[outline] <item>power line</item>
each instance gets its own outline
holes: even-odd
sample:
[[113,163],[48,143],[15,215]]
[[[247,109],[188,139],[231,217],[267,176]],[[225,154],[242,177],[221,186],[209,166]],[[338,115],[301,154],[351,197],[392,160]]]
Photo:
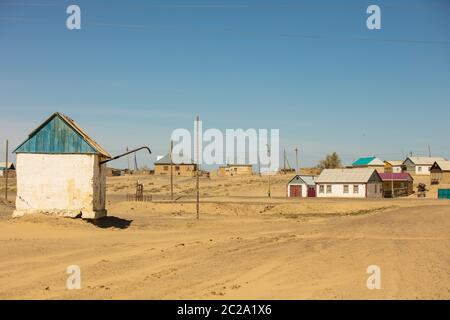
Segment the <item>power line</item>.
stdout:
[[[157,32],[163,31],[172,32],[192,33],[215,34],[235,35],[249,37],[278,37],[282,38],[324,40],[328,40],[346,42],[346,41],[355,42],[393,43],[414,44],[419,44],[450,45],[450,40],[426,40],[420,39],[380,38],[370,37],[348,36],[315,35],[313,34],[287,33],[239,31],[208,28],[189,28],[157,27],[133,24],[108,23],[98,22],[83,22],[83,26],[120,28],[133,29],[139,29]],[[42,23],[48,23],[48,20],[31,19],[18,17],[0,17],[0,20],[9,21],[16,21]]]
[[[346,10],[350,9],[361,10],[368,8],[366,4],[347,4],[343,3],[335,4],[326,3],[320,4],[315,3],[311,4],[300,3],[294,4],[263,4],[259,3],[245,4],[231,4],[227,3],[219,4],[163,4],[141,3],[130,3],[130,1],[124,1],[123,6],[142,9],[142,8],[163,9],[263,9],[272,10],[276,9],[295,10],[307,11],[308,10],[314,11],[335,10]],[[434,3],[425,5],[421,4],[390,5],[382,5],[381,9],[399,9],[403,11],[421,10],[428,9],[438,9],[449,8],[448,4],[438,4]],[[9,6],[63,6],[67,5],[66,3],[56,2],[0,2],[0,5]]]

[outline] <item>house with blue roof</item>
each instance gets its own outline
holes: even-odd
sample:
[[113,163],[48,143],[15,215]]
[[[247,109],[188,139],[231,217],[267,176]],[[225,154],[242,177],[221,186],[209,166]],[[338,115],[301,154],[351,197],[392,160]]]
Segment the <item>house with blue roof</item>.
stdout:
[[382,173],[384,172],[385,162],[380,159],[374,156],[369,156],[371,157],[362,157],[353,162],[351,166],[353,168],[372,168],[376,170],[378,171],[376,172]]
[[106,193],[106,165],[104,161],[112,157],[106,151],[82,130],[72,119],[61,113],[54,113],[29,134],[28,138],[14,150],[16,157],[17,192],[16,203],[16,209],[12,216],[22,216],[26,214],[42,213],[60,216],[79,217],[90,219],[95,219],[106,215],[105,203]]

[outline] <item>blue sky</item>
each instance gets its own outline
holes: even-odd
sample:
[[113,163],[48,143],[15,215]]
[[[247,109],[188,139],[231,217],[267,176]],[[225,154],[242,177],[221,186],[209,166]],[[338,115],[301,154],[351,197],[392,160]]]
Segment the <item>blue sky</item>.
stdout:
[[[383,159],[400,159],[410,152],[427,156],[429,144],[433,155],[450,158],[449,128],[450,114],[450,1],[443,1],[330,1],[104,1],[0,0],[0,157],[4,157],[4,140],[8,137],[13,148],[25,139],[28,133],[53,112],[58,111],[68,114],[112,154],[121,153],[127,147],[150,145],[155,156],[166,153],[171,132],[178,127],[192,130],[194,117],[199,113],[205,128],[280,128],[281,148],[286,148],[291,164],[295,161],[293,148],[299,147],[302,166],[315,165],[326,153],[337,151],[347,164],[359,156],[376,155]],[[82,13],[82,30],[69,31],[66,27],[66,6],[78,3]],[[369,4],[378,4],[382,11],[382,30],[366,29],[366,9]],[[151,164],[153,160],[143,154],[138,156],[139,164]],[[113,164],[119,167],[127,165],[123,159]]]

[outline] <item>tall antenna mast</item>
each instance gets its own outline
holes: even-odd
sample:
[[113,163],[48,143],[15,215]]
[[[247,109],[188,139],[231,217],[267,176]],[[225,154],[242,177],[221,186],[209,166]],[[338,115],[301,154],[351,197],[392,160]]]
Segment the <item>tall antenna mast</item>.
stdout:
[[200,148],[199,139],[199,122],[200,120],[198,115],[196,118],[196,125],[197,129],[196,136],[196,146],[197,144],[196,153],[197,166],[196,171],[196,215],[197,221],[199,218],[199,172],[200,168],[199,157],[199,146]]

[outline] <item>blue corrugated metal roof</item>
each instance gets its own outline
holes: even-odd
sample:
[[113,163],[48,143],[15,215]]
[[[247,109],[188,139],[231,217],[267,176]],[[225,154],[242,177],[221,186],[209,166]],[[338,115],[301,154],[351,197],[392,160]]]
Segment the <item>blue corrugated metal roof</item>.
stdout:
[[353,163],[352,165],[355,166],[367,165],[371,163],[376,157],[362,157],[364,158],[360,158]]
[[27,140],[14,150],[15,153],[38,153],[61,154],[105,154],[99,148],[95,148],[93,144],[89,142],[80,134],[80,130],[72,124],[73,120],[69,121],[61,114],[55,113],[40,126],[30,134]]

